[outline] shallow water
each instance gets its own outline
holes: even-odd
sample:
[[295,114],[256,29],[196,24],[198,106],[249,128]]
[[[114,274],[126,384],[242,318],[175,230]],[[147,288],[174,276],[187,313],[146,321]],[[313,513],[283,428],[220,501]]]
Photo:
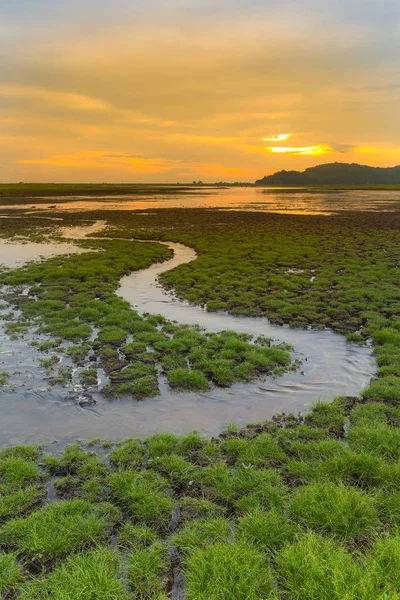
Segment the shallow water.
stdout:
[[[88,252],[90,250],[80,248],[73,243],[61,242],[62,243],[46,242],[28,242],[25,240],[18,241],[15,237],[12,241],[0,239],[0,267],[13,268],[17,268],[30,261],[36,261],[49,258],[55,256],[76,253]],[[80,226],[65,228],[59,228],[58,233],[64,238],[80,240],[85,239],[88,235],[102,231],[107,225],[105,221],[98,221],[88,226]],[[53,220],[59,221],[55,217]],[[50,217],[42,217],[47,219]]]
[[10,241],[0,239],[0,267],[15,268],[19,267],[28,262],[34,260],[46,259],[54,256],[73,253],[87,252],[87,250],[79,248],[72,243],[64,243],[56,244]]
[[[232,210],[264,211],[291,214],[330,214],[348,210],[383,211],[397,210],[400,199],[400,191],[392,190],[332,190],[276,188],[208,188],[195,188],[189,193],[172,194],[164,195],[160,193],[150,196],[131,195],[111,196],[81,196],[47,197],[49,204],[37,205],[31,214],[44,213],[52,202],[56,202],[57,210],[69,211],[80,210],[144,210],[154,208],[225,208]],[[26,205],[33,206],[35,198],[24,198],[25,204],[0,207],[4,209],[26,209]]]
[[[245,424],[266,419],[277,413],[304,410],[318,398],[330,399],[338,395],[353,395],[359,393],[375,373],[376,365],[371,348],[357,346],[346,341],[344,337],[329,331],[291,329],[270,324],[266,318],[235,317],[224,313],[208,313],[200,308],[178,300],[157,285],[157,278],[160,273],[197,258],[194,251],[180,244],[167,243],[175,252],[171,260],[134,273],[122,279],[118,293],[130,302],[137,311],[161,314],[170,319],[189,324],[198,323],[211,331],[232,330],[258,335],[262,334],[295,345],[296,356],[305,360],[297,373],[288,374],[275,380],[270,379],[249,384],[237,384],[227,389],[217,388],[207,393],[195,394],[178,394],[171,391],[166,381],[161,381],[161,396],[140,402],[131,400],[109,401],[99,393],[93,393],[97,403],[94,407],[83,408],[67,397],[69,391],[57,386],[48,391],[39,366],[39,357],[48,357],[28,345],[27,339],[12,341],[0,331],[0,370],[19,370],[20,374],[12,377],[17,383],[16,390],[4,388],[0,397],[1,426],[0,431],[0,444],[23,442],[49,443],[55,440],[100,437],[115,440],[131,437],[144,437],[160,430],[182,433],[195,429],[206,435],[217,435],[228,423]],[[65,230],[65,237],[82,237],[82,231]],[[100,225],[95,223],[96,231],[100,230]]]

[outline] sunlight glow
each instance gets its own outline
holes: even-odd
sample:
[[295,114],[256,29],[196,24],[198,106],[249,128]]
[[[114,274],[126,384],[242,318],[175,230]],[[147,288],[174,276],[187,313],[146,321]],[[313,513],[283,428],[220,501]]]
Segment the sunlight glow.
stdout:
[[315,146],[299,147],[268,147],[267,150],[272,153],[278,153],[295,155],[308,156],[319,156],[331,153],[333,149],[328,145],[313,145]]
[[276,142],[285,141],[291,137],[292,137],[292,134],[279,134],[277,135],[273,135],[269,137],[263,138],[263,141],[272,142]]

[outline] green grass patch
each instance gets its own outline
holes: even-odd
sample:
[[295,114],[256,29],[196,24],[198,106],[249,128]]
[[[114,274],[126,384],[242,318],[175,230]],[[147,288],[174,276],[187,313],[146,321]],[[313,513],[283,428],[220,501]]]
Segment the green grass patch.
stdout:
[[118,509],[109,504],[92,505],[79,499],[51,504],[35,512],[23,519],[16,519],[8,522],[0,529],[0,544],[24,554],[26,558],[44,564],[66,556],[71,552],[85,549],[101,541],[105,541],[110,534],[114,524],[119,517]]
[[120,558],[117,553],[105,548],[100,548],[86,554],[79,554],[69,557],[65,562],[61,563],[52,571],[48,577],[41,577],[23,587],[19,599],[24,600],[42,600],[47,597],[56,600],[92,600],[96,599],[109,600],[128,600],[132,598],[120,576],[121,566]]
[[254,549],[243,544],[232,544],[216,544],[204,549],[198,549],[186,559],[184,572],[187,582],[187,600],[256,600],[273,598],[273,581],[265,555]]
[[324,484],[312,484],[301,489],[294,495],[289,504],[289,512],[291,517],[306,527],[311,527],[317,531],[330,533],[346,540],[351,540],[361,536],[368,538],[376,534],[379,522],[377,512],[372,498],[366,493],[351,487],[326,483]]

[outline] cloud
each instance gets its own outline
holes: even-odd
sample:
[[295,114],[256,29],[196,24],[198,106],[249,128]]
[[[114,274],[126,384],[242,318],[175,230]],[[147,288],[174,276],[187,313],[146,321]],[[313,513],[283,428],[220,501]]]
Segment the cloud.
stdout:
[[331,143],[330,146],[333,152],[346,153],[351,152],[356,149],[356,145],[353,144],[339,143]]
[[27,102],[38,101],[44,105],[76,111],[107,111],[112,107],[107,103],[100,99],[73,92],[64,92],[45,89],[40,87],[17,85],[0,85],[0,99],[10,99],[15,102],[20,99],[25,99]]
[[276,135],[271,135],[273,136],[263,138],[263,141],[274,142],[276,142],[285,141],[291,137],[292,137],[292,134],[278,134]]
[[320,156],[331,153],[334,150],[328,145],[312,145],[314,146],[298,147],[268,147],[267,150],[272,153],[287,154],[303,156]]
[[0,160],[2,179],[101,179],[104,170],[118,180],[132,180],[148,173],[148,179],[167,180],[182,172],[192,179],[214,175],[219,179],[258,178],[258,174],[286,168],[309,166],[344,152],[351,162],[364,153],[372,165],[382,161],[399,162],[400,121],[398,117],[400,39],[395,30],[399,23],[400,5],[396,0],[351,0],[334,2],[330,0],[219,0],[134,0],[72,0],[65,2],[58,0],[3,0],[0,7],[0,126],[2,133]]

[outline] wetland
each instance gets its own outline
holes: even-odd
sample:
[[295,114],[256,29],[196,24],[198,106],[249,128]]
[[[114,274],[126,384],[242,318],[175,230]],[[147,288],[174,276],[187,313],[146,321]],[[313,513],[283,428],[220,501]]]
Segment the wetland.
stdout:
[[38,598],[123,599],[254,600],[258,599],[369,600],[399,598],[400,452],[400,198],[397,190],[311,191],[207,190],[179,193],[156,190],[135,198],[68,198],[47,195],[44,203],[28,197],[13,204],[2,198],[0,226],[1,345],[0,518],[0,596],[21,600]]

